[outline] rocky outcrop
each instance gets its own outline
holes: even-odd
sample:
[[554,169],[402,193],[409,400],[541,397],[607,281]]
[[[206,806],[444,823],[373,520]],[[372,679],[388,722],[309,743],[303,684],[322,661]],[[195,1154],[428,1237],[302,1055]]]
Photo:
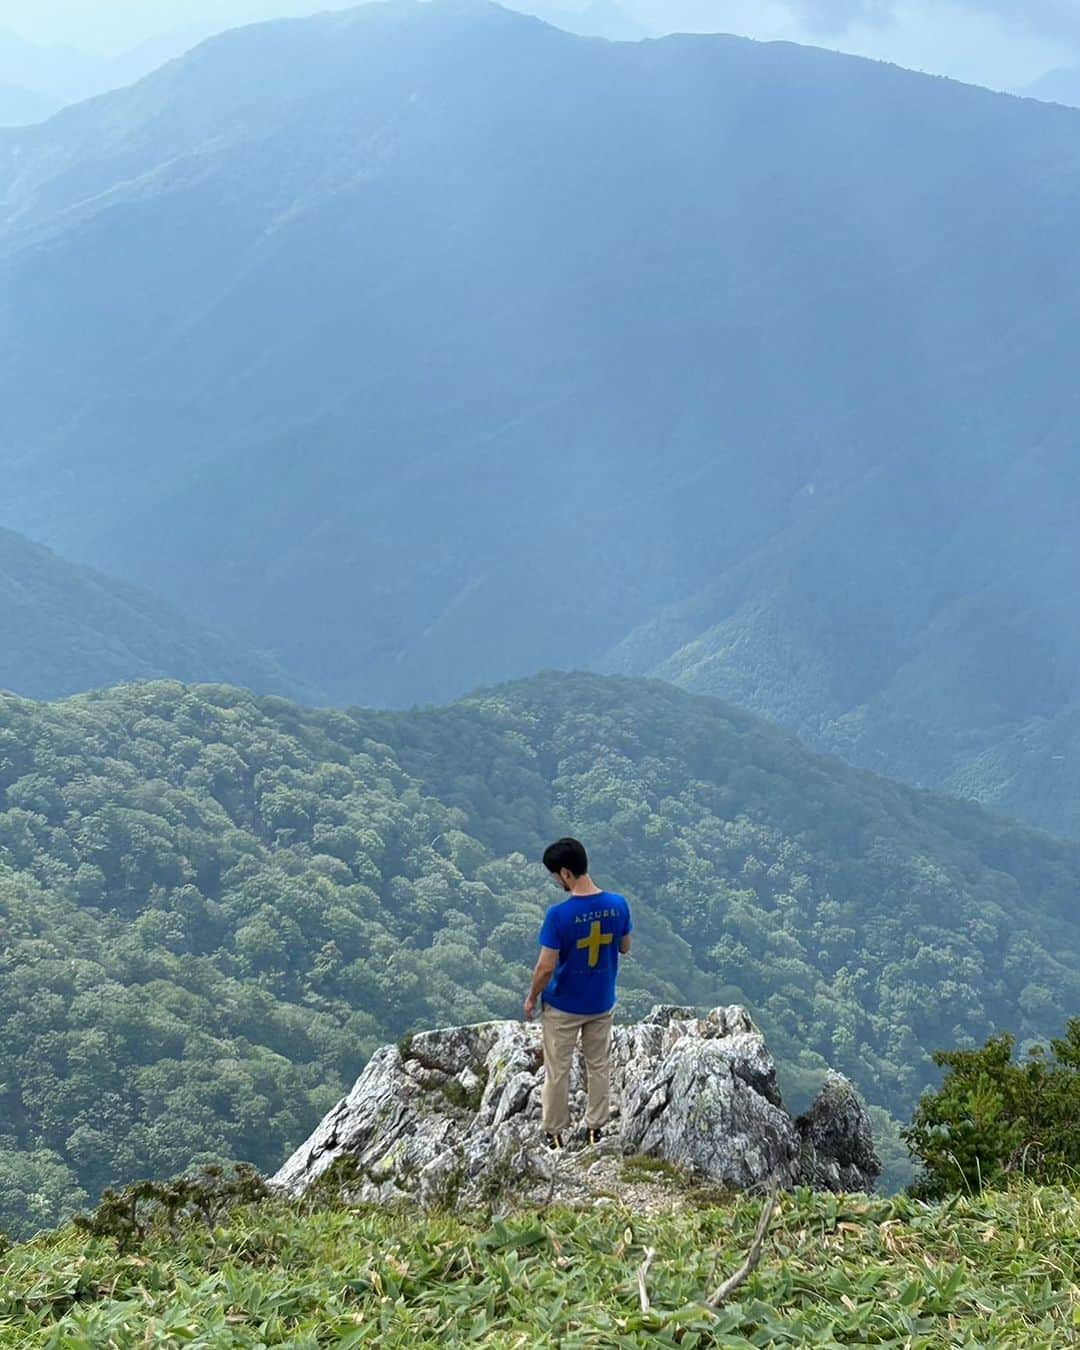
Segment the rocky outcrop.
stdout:
[[[595,1158],[576,1152],[553,1154],[544,1145],[540,1127],[541,1040],[538,1026],[497,1022],[424,1032],[377,1051],[351,1090],[271,1180],[271,1186],[295,1196],[306,1191],[340,1158],[356,1198],[380,1202],[410,1196],[423,1203],[485,1197],[509,1190],[522,1199],[574,1201],[589,1173],[603,1172],[605,1157],[640,1154],[663,1161],[694,1180],[745,1190],[776,1177],[785,1188],[800,1184],[831,1190],[871,1190],[879,1171],[868,1117],[845,1078],[832,1074],[807,1114],[795,1121],[782,1106],[773,1059],[745,1009],[734,1005],[699,1016],[692,1009],[659,1007],[640,1023],[616,1027],[613,1042],[613,1119]],[[571,1081],[572,1107],[580,1119],[584,1112],[584,1087],[580,1064]]]
[[847,1079],[831,1071],[811,1108],[795,1122],[801,1141],[800,1178],[802,1183],[816,1190],[847,1191],[865,1189],[865,1178],[877,1178],[882,1168],[874,1150],[871,1126],[867,1113]]

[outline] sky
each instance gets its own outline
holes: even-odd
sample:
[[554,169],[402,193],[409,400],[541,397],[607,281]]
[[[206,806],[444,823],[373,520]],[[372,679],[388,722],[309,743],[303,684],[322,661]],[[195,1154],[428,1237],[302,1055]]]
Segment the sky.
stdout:
[[[997,88],[1020,89],[1052,68],[1080,64],[1080,0],[534,0],[549,16],[558,12],[618,10],[644,32],[653,36],[668,31],[724,31],[762,39],[784,39],[831,47]],[[0,0],[0,25],[36,42],[63,43],[111,56],[149,41],[187,32],[194,37],[242,22],[328,8],[345,8],[356,0]],[[511,0],[516,8],[530,9],[530,0]]]

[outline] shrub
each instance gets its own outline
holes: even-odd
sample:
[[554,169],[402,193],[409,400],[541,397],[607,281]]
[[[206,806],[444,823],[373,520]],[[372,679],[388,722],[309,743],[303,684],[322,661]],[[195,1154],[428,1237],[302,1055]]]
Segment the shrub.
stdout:
[[1039,1181],[1074,1180],[1080,1172],[1080,1017],[1068,1022],[1064,1038],[1052,1041],[1049,1054],[1043,1046],[1032,1046],[1021,1060],[1014,1060],[1014,1038],[1008,1034],[991,1037],[981,1049],[936,1052],[934,1062],[948,1071],[939,1091],[925,1093],[903,1138],[923,1170],[912,1191],[921,1198],[935,1198],[960,1190],[974,1191],[1006,1184],[1011,1177],[1022,1176]]
[[231,1174],[217,1165],[206,1165],[194,1176],[181,1177],[165,1183],[139,1181],[120,1190],[106,1189],[93,1215],[76,1215],[73,1221],[75,1227],[93,1236],[114,1238],[121,1253],[135,1250],[156,1230],[163,1229],[174,1237],[182,1224],[199,1220],[211,1229],[220,1216],[236,1205],[255,1203],[266,1198],[268,1190],[255,1168],[242,1163],[234,1165]]

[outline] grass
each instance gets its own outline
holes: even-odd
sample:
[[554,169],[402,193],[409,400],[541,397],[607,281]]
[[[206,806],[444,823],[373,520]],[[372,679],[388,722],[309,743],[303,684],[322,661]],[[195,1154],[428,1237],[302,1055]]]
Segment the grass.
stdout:
[[[212,1229],[196,1224],[120,1257],[113,1242],[64,1229],[0,1254],[0,1346],[82,1350],[124,1350],[128,1347],[264,1347],[406,1350],[435,1346],[554,1347],[748,1346],[1049,1347],[1080,1344],[1080,1198],[1066,1190],[1026,1189],[939,1204],[798,1193],[781,1199],[760,1266],[729,1304],[713,1315],[700,1300],[745,1255],[760,1204],[749,1199],[645,1219],[613,1207],[586,1213],[521,1213],[495,1224],[480,1217],[420,1216],[369,1209],[295,1206],[276,1201],[235,1209]],[[640,1311],[635,1274],[648,1245],[658,1250],[649,1275],[650,1313]]]
[[684,1183],[683,1175],[677,1167],[665,1160],[642,1155],[635,1155],[625,1160],[622,1166],[622,1177],[629,1182],[646,1182],[659,1183],[670,1182],[676,1186]]

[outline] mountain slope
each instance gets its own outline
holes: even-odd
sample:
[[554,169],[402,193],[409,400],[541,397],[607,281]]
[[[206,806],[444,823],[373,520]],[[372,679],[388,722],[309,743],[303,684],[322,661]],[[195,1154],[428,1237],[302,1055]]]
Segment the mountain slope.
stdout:
[[1080,501],[1080,486],[1069,432],[1063,427],[1056,452],[1045,444],[1000,469],[996,481],[967,481],[954,466],[896,463],[882,467],[841,503],[828,503],[687,599],[660,610],[601,660],[603,669],[652,672],[694,690],[719,694],[795,727],[814,743],[873,770],[970,796],[1063,835],[1080,833],[1080,633],[1072,613],[1072,583],[1080,574],[1080,543],[1071,524]]
[[404,705],[557,664],[659,674],[744,702],[867,765],[978,796],[1061,831],[1080,831],[1075,709],[1080,698],[1080,632],[1069,611],[1080,564],[1076,457],[1080,115],[832,53],[711,36],[626,44],[579,38],[479,1],[397,2],[223,34],[136,86],[0,139],[0,268],[14,339],[0,368],[0,452],[7,521],[115,573],[138,576],[186,609],[268,648],[337,699]]
[[272,661],[183,617],[170,606],[135,587],[66,562],[47,549],[0,528],[0,687],[34,698],[56,698],[87,689],[139,679],[175,678],[190,680],[226,679],[269,693],[299,693],[302,685],[289,679]]
[[829,1063],[848,1073],[873,1102],[905,1117],[934,1072],[928,1052],[1008,1027],[1026,1037],[1057,1033],[1080,999],[1080,848],[1000,820],[970,805],[904,788],[818,755],[754,718],[656,682],[551,674],[446,706],[406,713],[317,712],[221,686],[139,685],[42,705],[0,696],[0,1121],[0,1191],[10,1212],[0,1226],[36,1224],[112,1181],[176,1172],[197,1156],[246,1157],[267,1168],[296,1147],[377,1045],[413,1028],[518,1016],[544,908],[558,896],[538,861],[545,842],[570,830],[587,839],[598,880],[625,891],[634,908],[636,943],[619,981],[622,1016],[638,1017],[654,1002],[747,1003],[783,1065],[786,1101],[797,1102]]

